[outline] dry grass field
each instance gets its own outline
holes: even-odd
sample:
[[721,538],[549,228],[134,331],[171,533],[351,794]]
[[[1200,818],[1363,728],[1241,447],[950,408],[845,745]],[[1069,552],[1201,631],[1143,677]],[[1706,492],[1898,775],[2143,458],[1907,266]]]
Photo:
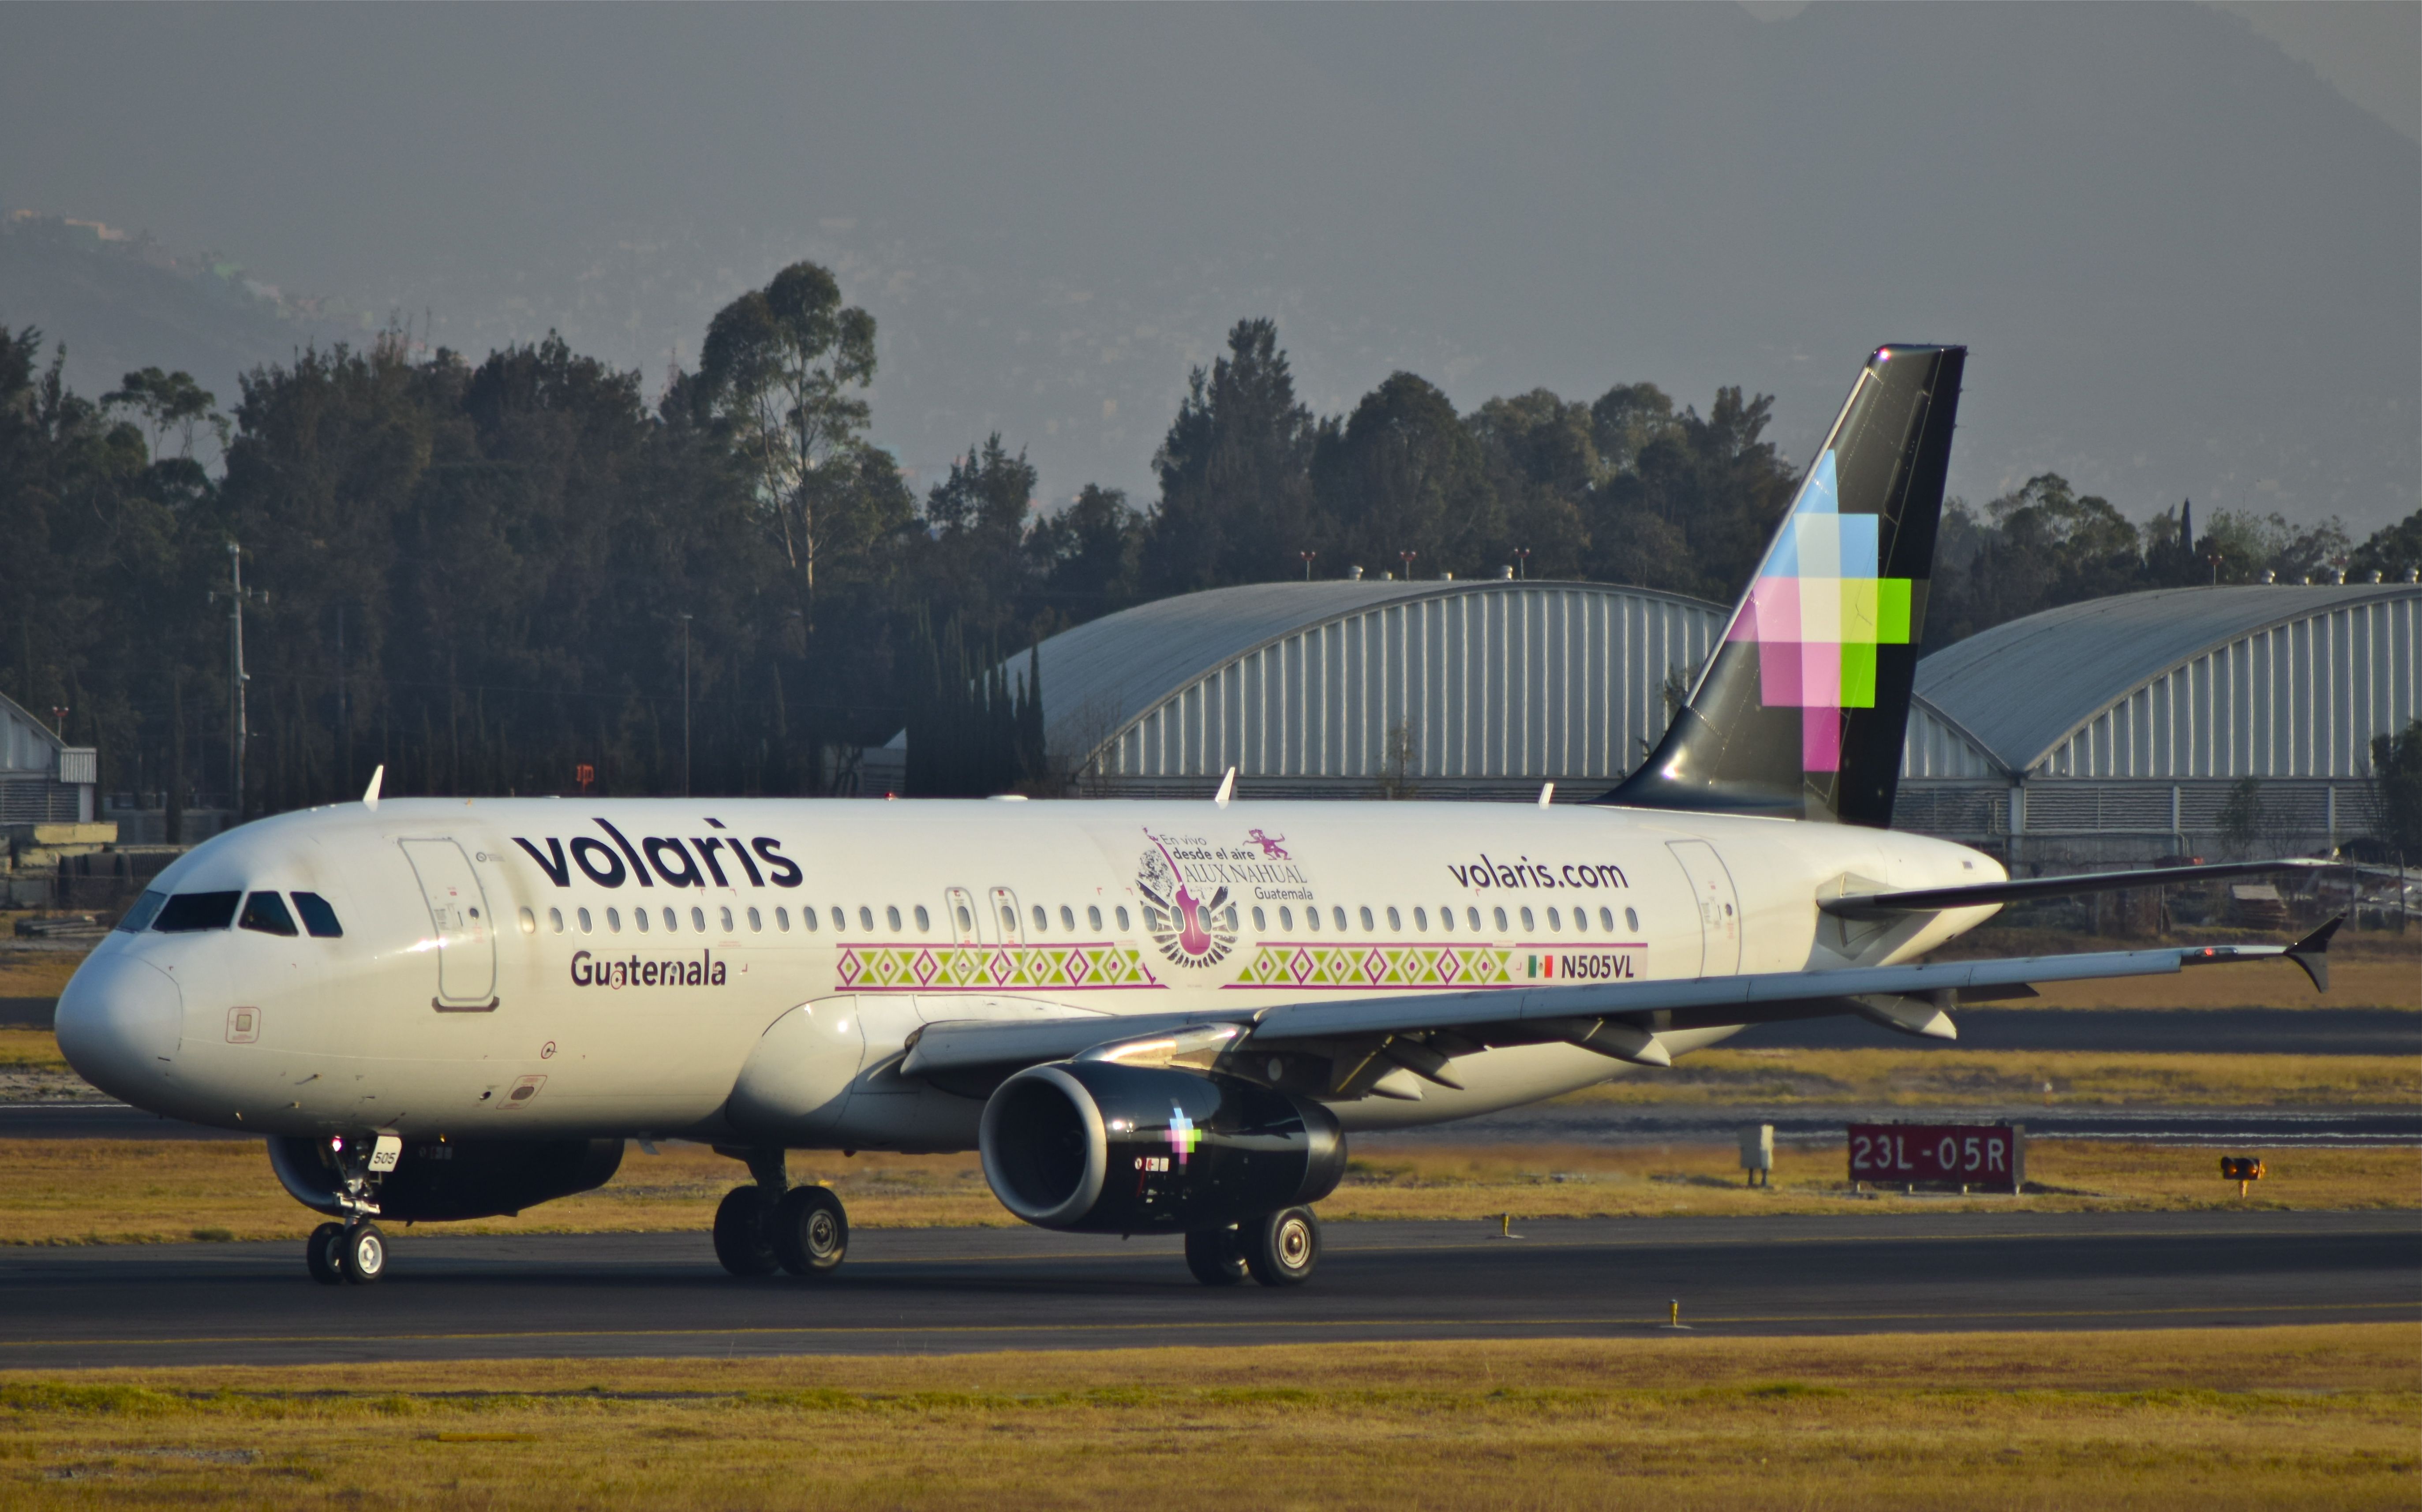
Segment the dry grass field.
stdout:
[[[2271,1174],[2247,1200],[2218,1177],[2215,1152],[2189,1147],[2043,1142],[2029,1146],[2029,1181],[2047,1190],[2015,1198],[2006,1194],[1855,1196],[1846,1190],[1843,1152],[1780,1149],[1771,1188],[1745,1188],[1731,1146],[1621,1147],[1487,1144],[1389,1146],[1374,1140],[1359,1146],[1345,1184],[1319,1207],[1325,1219],[1496,1220],[1573,1217],[1938,1211],[1962,1204],[1983,1210],[2171,1210],[2227,1208],[2328,1209],[2422,1208],[2422,1149],[2288,1150],[2269,1156]],[[0,1141],[0,1244],[62,1244],[301,1238],[319,1219],[285,1195],[254,1142]],[[535,1208],[520,1217],[443,1225],[443,1231],[490,1233],[691,1231],[705,1236],[716,1200],[744,1177],[741,1166],[699,1146],[667,1145],[653,1158],[632,1146],[618,1176],[604,1189]],[[791,1158],[794,1180],[825,1182],[843,1196],[856,1227],[1016,1226],[984,1185],[976,1157],[800,1154]]]
[[26,1508],[874,1507],[1377,1507],[1935,1508],[2410,1508],[2422,1499],[2422,1334],[2411,1324],[2247,1330],[1747,1339],[1646,1333],[1636,1339],[747,1361],[515,1361],[501,1391],[495,1367],[427,1364],[0,1374],[0,1504]]

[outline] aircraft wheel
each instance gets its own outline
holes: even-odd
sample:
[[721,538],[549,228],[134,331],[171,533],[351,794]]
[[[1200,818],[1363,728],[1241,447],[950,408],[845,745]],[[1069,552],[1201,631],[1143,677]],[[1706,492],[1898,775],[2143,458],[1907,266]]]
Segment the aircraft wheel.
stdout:
[[1283,1208],[1242,1226],[1244,1257],[1250,1273],[1259,1284],[1272,1287],[1299,1286],[1311,1277],[1321,1252],[1318,1222],[1309,1206]]
[[309,1273],[314,1281],[326,1286],[339,1285],[344,1280],[338,1250],[344,1234],[344,1225],[331,1221],[316,1227],[307,1240],[307,1263]]
[[1236,1224],[1219,1228],[1192,1231],[1185,1235],[1185,1255],[1187,1268],[1197,1281],[1207,1286],[1224,1286],[1237,1284],[1247,1277],[1249,1268]]
[[775,1255],[783,1269],[797,1276],[819,1276],[836,1270],[845,1257],[848,1241],[848,1224],[842,1203],[830,1190],[816,1185],[794,1188],[781,1198],[769,1224]]
[[385,1272],[388,1255],[384,1234],[375,1224],[365,1222],[343,1229],[332,1247],[338,1255],[343,1278],[347,1283],[366,1285],[379,1281]]
[[721,1200],[715,1216],[713,1230],[714,1248],[717,1258],[727,1271],[735,1276],[749,1277],[772,1274],[778,1263],[766,1230],[770,1214],[761,1188],[752,1185],[733,1189]]

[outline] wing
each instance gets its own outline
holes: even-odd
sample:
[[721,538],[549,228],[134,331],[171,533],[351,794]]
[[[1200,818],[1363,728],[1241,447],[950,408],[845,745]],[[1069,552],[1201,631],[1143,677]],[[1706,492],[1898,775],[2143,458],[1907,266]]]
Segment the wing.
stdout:
[[2107,873],[2008,880],[1998,882],[1917,890],[1850,894],[1819,899],[1817,907],[1827,913],[1854,918],[1880,918],[2048,897],[2212,881],[2230,877],[2327,868],[2339,864],[2319,859],[2300,858],[2187,865]]
[[2217,945],[1439,994],[1409,994],[1190,1013],[1037,1020],[1013,1023],[942,1021],[922,1026],[910,1040],[899,1071],[911,1077],[999,1071],[1082,1054],[1210,1066],[1234,1055],[1302,1047],[1327,1048],[1337,1071],[1325,1096],[1359,1097],[1396,1068],[1454,1087],[1450,1063],[1458,1055],[1498,1046],[1565,1042],[1640,1064],[1670,1065],[1660,1033],[1854,1013],[1908,1034],[1956,1038],[1948,1012],[1964,993],[1973,1000],[2019,996],[2037,984],[2175,974],[2191,966],[2285,958],[2325,990],[2327,943],[2341,921],[2334,920],[2288,945]]

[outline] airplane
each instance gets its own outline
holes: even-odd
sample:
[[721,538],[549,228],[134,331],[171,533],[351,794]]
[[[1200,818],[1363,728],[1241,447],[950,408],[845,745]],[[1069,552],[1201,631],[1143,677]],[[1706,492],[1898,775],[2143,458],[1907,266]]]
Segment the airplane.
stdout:
[[389,1269],[379,1224],[510,1214],[607,1182],[630,1141],[703,1141],[747,1169],[713,1217],[714,1254],[733,1275],[829,1276],[848,1253],[848,1217],[831,1190],[787,1183],[787,1150],[978,1151],[989,1188],[1016,1218],[1062,1231],[1184,1234],[1187,1267],[1203,1286],[1302,1284],[1320,1259],[1317,1204],[1342,1178],[1349,1136],[1484,1115],[1659,1067],[1759,1022],[1842,1014],[1942,1039],[1959,1003],[2030,996],[2034,986],[2286,957],[2323,987],[2331,923],[2290,945],[2214,945],[1940,963],[1919,959],[2020,899],[2325,865],[2292,859],[2013,881],[1989,853],[1889,828],[1966,350],[1892,343],[1869,353],[1706,670],[1648,760],[1602,798],[1583,804],[1256,803],[1235,797],[1233,769],[1211,798],[1181,802],[379,798],[263,818],[210,839],[166,868],[75,974],[56,1007],[57,1042],[79,1075],[141,1109],[264,1137],[276,1178],[323,1222],[306,1242],[307,1270],[322,1284],[375,1282]]

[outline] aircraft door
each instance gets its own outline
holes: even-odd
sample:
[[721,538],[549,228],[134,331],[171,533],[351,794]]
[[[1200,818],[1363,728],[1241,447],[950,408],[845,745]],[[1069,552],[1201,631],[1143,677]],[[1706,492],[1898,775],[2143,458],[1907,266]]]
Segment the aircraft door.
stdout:
[[952,887],[946,889],[945,911],[946,918],[954,941],[961,944],[979,944],[977,905],[967,889]]
[[1702,956],[1699,976],[1737,974],[1741,959],[1741,927],[1736,889],[1725,866],[1711,846],[1701,840],[1668,842],[1690,883],[1702,926]]
[[432,922],[438,957],[438,990],[432,1004],[440,1012],[486,1012],[498,1006],[495,991],[496,965],[494,922],[480,884],[461,847],[452,839],[405,839],[399,842],[417,878]]

